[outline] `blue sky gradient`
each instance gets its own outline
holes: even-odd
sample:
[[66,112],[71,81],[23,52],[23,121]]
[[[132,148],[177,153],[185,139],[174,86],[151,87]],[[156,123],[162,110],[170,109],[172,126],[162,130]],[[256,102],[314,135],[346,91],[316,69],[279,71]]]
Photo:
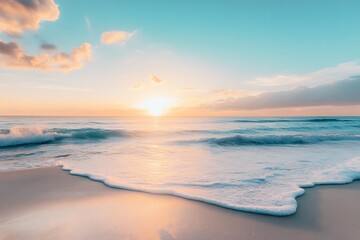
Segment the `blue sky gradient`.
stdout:
[[[54,44],[59,52],[68,53],[86,42],[90,44],[92,49],[91,60],[77,69],[66,72],[44,71],[37,69],[16,69],[4,66],[0,70],[0,86],[3,90],[12,91],[16,90],[18,96],[3,96],[3,98],[17,99],[18,104],[29,99],[40,102],[46,100],[51,105],[62,106],[71,101],[82,102],[95,102],[110,106],[118,104],[129,107],[144,99],[169,93],[179,101],[180,105],[194,108],[208,102],[291,89],[300,86],[314,87],[332,81],[343,80],[360,74],[359,58],[360,50],[360,1],[350,0],[341,0],[268,1],[262,0],[250,1],[118,1],[55,0],[61,16],[55,21],[41,21],[38,29],[24,30],[20,36],[15,37],[0,31],[0,39],[5,43],[15,42],[30,55],[37,55],[40,51],[39,46],[43,43]],[[130,39],[118,44],[102,44],[101,39],[102,34],[109,31],[125,31],[133,34]],[[161,84],[151,84],[153,74],[163,80]],[[12,114],[4,106],[0,114]],[[134,91],[135,86],[143,86],[143,91]],[[215,95],[221,90],[229,90],[221,96]],[[211,93],[212,97],[200,100]],[[190,106],[189,101],[198,103]],[[44,92],[44,85],[47,89],[51,92]]]

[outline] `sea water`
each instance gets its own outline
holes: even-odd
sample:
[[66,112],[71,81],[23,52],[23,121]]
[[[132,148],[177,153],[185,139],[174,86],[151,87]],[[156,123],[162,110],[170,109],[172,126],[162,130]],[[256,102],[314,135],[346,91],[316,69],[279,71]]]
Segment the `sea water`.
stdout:
[[91,179],[104,182],[108,186],[154,193],[169,194],[243,211],[275,215],[292,215],[297,209],[296,197],[304,193],[304,187],[310,187],[316,184],[337,184],[348,183],[360,177],[360,117],[308,117],[254,118],[163,118],[37,117],[0,117],[0,171],[15,170],[58,165],[74,174],[86,176]]

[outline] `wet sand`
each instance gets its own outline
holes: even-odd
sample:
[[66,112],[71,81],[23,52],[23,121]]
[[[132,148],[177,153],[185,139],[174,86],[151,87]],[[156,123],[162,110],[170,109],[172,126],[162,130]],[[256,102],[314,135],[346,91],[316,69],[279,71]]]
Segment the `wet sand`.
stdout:
[[45,168],[0,173],[0,239],[142,239],[240,239],[253,240],[264,239],[268,240],[289,239],[295,240],[299,239],[356,240],[360,239],[360,181],[345,185],[329,185],[306,189],[306,194],[298,198],[298,210],[296,214],[286,217],[278,217],[247,213],[226,209],[212,205],[171,196],[150,194],[110,188],[99,182],[92,181],[83,177],[73,176],[57,167]]

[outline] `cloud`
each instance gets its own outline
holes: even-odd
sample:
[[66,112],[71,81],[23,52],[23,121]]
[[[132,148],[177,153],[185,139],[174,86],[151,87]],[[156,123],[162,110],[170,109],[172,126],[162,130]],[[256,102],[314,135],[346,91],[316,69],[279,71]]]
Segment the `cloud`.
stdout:
[[309,86],[314,86],[325,83],[349,78],[350,76],[360,75],[360,62],[353,61],[340,64],[334,67],[330,67],[326,68],[313,72],[302,75],[276,75],[268,77],[258,77],[248,83],[269,87],[282,87],[280,86],[289,87],[293,87],[305,84]]
[[57,48],[57,46],[53,44],[43,43],[40,45],[40,48],[43,50],[56,50]]
[[212,95],[229,96],[231,96],[236,95],[237,97],[241,96],[242,97],[253,95],[255,95],[259,94],[259,92],[246,90],[238,89],[216,89],[212,91]]
[[58,19],[60,14],[58,6],[53,0],[0,0],[0,32],[3,32],[9,35],[16,36],[20,35],[23,31],[30,30],[35,30],[39,28],[42,21],[54,21]]
[[92,32],[92,28],[90,20],[87,16],[85,16],[85,20],[86,26],[87,28],[90,33]]
[[360,104],[360,95],[359,91],[360,87],[360,76],[356,76],[348,79],[320,85],[312,88],[306,87],[299,87],[288,91],[270,92],[261,94],[257,96],[253,96],[236,98],[232,98],[220,101],[210,105],[213,107],[225,109],[240,110],[268,109],[273,108],[303,107],[318,106],[335,106],[356,105]]
[[192,87],[187,87],[183,88],[180,88],[175,91],[180,92],[189,93],[196,92],[201,92],[205,91],[205,89]]
[[156,84],[158,84],[163,82],[163,80],[158,77],[159,76],[153,75],[151,77],[151,81]]
[[31,86],[31,88],[41,89],[50,90],[71,91],[75,91],[84,92],[88,92],[92,91],[92,90],[84,88],[77,88],[67,87],[55,85],[49,84],[45,84],[47,85]]
[[138,90],[144,88],[144,84],[140,83],[138,83],[132,86],[133,91],[134,90]]
[[134,32],[120,31],[108,31],[110,32],[106,32],[102,33],[101,37],[101,41],[104,45],[105,44],[124,43],[125,42],[131,38],[133,36]]
[[84,43],[79,47],[74,49],[72,52],[68,53],[59,52],[51,55],[47,53],[32,56],[27,53],[20,47],[17,43],[13,42],[6,43],[0,40],[0,65],[7,67],[23,69],[32,69],[45,70],[49,71],[52,70],[69,71],[77,68],[81,68],[85,63],[91,59],[91,45],[88,43]]
[[[5,43],[0,38],[0,65],[6,67],[24,69],[53,70],[70,71],[70,70],[82,67],[84,63],[91,59],[91,46],[88,42],[83,44],[69,53],[58,52],[51,54],[47,53],[43,53],[36,55],[30,55],[15,42]],[[27,30],[36,30],[39,28],[42,21],[56,21],[59,17],[60,14],[58,6],[53,0],[0,0],[0,31],[11,36],[20,36],[21,33]],[[40,45],[40,49],[48,51],[57,49],[57,46],[52,44],[44,43]]]

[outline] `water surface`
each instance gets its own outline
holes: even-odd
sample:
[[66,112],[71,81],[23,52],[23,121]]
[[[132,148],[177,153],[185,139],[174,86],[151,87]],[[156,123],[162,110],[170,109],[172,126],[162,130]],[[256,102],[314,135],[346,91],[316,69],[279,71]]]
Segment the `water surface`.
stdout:
[[202,201],[239,210],[274,215],[287,215],[296,212],[296,197],[304,192],[303,187],[327,183],[347,183],[360,177],[360,117],[310,117],[282,118],[123,118],[41,117],[0,117],[0,170],[13,170],[38,167],[60,165],[76,174],[87,176],[112,186],[156,193],[165,193]]

